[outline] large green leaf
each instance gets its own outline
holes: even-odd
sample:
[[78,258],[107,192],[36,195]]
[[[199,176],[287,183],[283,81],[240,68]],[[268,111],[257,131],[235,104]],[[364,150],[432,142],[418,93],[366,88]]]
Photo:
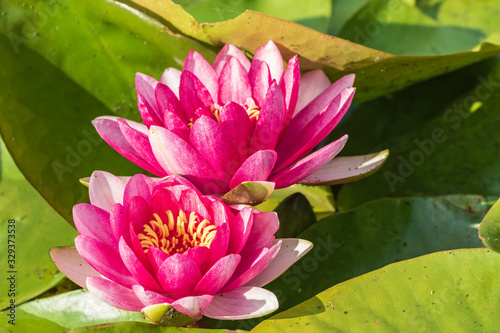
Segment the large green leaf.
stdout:
[[481,223],[479,229],[479,234],[485,246],[495,251],[500,253],[500,198],[488,212]]
[[304,195],[300,193],[295,193],[286,198],[277,206],[275,210],[278,216],[280,223],[279,229],[275,234],[275,238],[295,238],[313,224],[317,222],[314,212],[310,204]]
[[[15,327],[4,320],[0,323],[0,327],[12,333],[23,332],[51,333],[85,326],[124,321],[145,322],[140,313],[120,310],[110,306],[97,299],[88,292],[84,290],[78,290],[51,297],[37,300],[26,303],[16,308],[16,314]],[[3,318],[5,318],[7,310],[1,313]]]
[[260,0],[230,1],[223,1],[201,0],[195,1],[185,0],[175,1],[182,5],[186,11],[193,15],[198,22],[215,22],[228,20],[233,18],[247,10],[252,10],[274,16],[282,19],[299,23],[319,31],[323,32],[327,31],[331,13],[331,1],[325,0],[276,0],[272,1]]
[[500,47],[492,44],[481,44],[480,48],[470,52],[464,52],[440,56],[397,56],[365,47],[343,39],[321,33],[295,23],[286,21],[260,13],[248,11],[229,21],[210,24],[201,24],[205,31],[215,42],[224,43],[230,43],[254,53],[258,48],[268,40],[273,40],[278,44],[285,60],[298,53],[302,70],[322,68],[332,81],[348,73],[356,73],[357,77],[355,84],[357,90],[355,100],[359,102],[375,98],[438,75],[452,71],[495,55],[500,53]]
[[438,195],[466,193],[476,193],[486,196],[500,196],[500,151],[498,147],[500,136],[497,125],[500,121],[500,58],[425,83],[399,93],[388,99],[381,99],[361,106],[353,111],[349,118],[331,134],[331,139],[340,133],[348,133],[351,139],[343,153],[354,154],[388,148],[391,153],[384,166],[375,174],[358,182],[344,185],[337,196],[338,209],[343,210],[350,209],[358,205],[378,198],[427,195]]
[[[450,23],[442,17],[436,17],[432,14],[432,10],[444,14],[448,9],[439,8],[443,3],[433,6],[428,2],[415,1],[411,2],[400,0],[376,0],[368,2],[347,21],[339,32],[338,36],[366,46],[387,52],[400,55],[430,55],[445,54],[470,50],[487,39],[487,34],[483,30],[471,25],[464,26],[462,22]],[[453,1],[447,1],[452,7],[465,8],[473,11],[477,4]],[[489,6],[492,12],[498,4],[486,1],[481,1],[485,7]],[[464,18],[463,22],[468,22]]]
[[[432,198],[410,198],[382,199],[368,203],[354,210],[335,214],[314,224],[297,237],[311,241],[314,245],[313,249],[280,277],[265,287],[277,294],[280,305],[279,311],[283,311],[308,299],[333,285],[379,268],[391,263],[438,251],[459,248],[479,247],[483,245],[477,235],[477,227],[488,208],[482,196],[448,196]],[[220,327],[250,329],[259,322],[258,318],[233,324],[222,322]]]
[[251,332],[329,331],[340,332],[444,332],[497,332],[500,319],[500,282],[497,277],[500,271],[500,255],[485,249],[468,249],[436,253],[394,264],[332,287],[303,303],[289,310],[276,315],[260,324]]
[[[0,3],[0,10],[3,14],[0,23],[0,33],[9,40],[9,48],[21,57],[25,46],[33,50],[51,63],[84,89],[103,103],[112,111],[126,117],[138,115],[135,104],[134,77],[136,71],[159,77],[166,67],[181,67],[189,50],[196,50],[209,60],[213,60],[215,53],[191,39],[170,32],[166,26],[151,18],[121,3],[103,0],[78,1],[72,0],[61,0],[48,3],[32,0],[21,2],[5,0]],[[2,59],[2,64],[8,64],[7,59]]]
[[[63,219],[52,209],[26,180],[17,168],[2,142],[0,142],[0,200],[2,209],[0,211],[0,237],[2,245],[0,249],[0,261],[4,264],[0,280],[0,289],[4,292],[0,300],[0,309],[7,307],[13,299],[16,305],[26,301],[40,294],[56,285],[64,277],[51,262],[48,252],[51,247],[58,245],[70,245],[77,234],[75,230],[65,223]],[[16,287],[11,287],[13,282]]]
[[[500,47],[489,44],[483,44],[472,52],[466,52],[443,56],[421,57],[402,57],[369,48],[310,29],[302,25],[257,12],[248,11],[233,19],[221,22],[201,25],[206,34],[197,38],[206,42],[208,37],[210,44],[231,43],[253,53],[262,45],[271,39],[277,42],[286,60],[297,53],[300,57],[301,69],[306,70],[321,68],[334,80],[348,73],[357,73],[356,83],[357,91],[356,98],[358,102],[375,98],[427,79],[479,61],[500,53]],[[177,27],[186,34],[192,36],[200,35],[200,25],[190,16],[170,1],[160,2],[149,0],[134,0],[134,2],[159,15],[169,22],[175,22]],[[218,18],[205,8],[219,8],[215,4],[204,1],[191,3],[187,6],[197,8],[211,16],[210,22]],[[387,12],[387,6],[392,9],[392,2],[381,1],[378,7],[369,8],[370,14]],[[469,50],[479,45],[479,39],[476,38],[464,48],[448,50],[452,52]],[[342,5],[341,9],[350,12],[354,8]],[[432,54],[421,49],[422,52],[412,53],[417,55]],[[179,15],[187,20],[192,23],[187,24],[179,20]],[[250,4],[245,9],[259,9]],[[355,15],[352,22],[358,22],[359,18]],[[238,8],[247,4],[239,2]],[[418,10],[409,6],[409,10]],[[226,19],[224,14],[219,19]],[[399,47],[405,43],[398,42]],[[295,7],[287,3],[288,7]],[[263,10],[268,13],[273,11]],[[403,7],[408,5],[399,4]],[[443,30],[436,27],[438,31]]]

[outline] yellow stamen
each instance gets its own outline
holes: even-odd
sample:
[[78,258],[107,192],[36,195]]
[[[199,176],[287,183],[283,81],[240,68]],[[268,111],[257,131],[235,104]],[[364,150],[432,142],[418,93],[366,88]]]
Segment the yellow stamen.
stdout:
[[254,105],[246,110],[247,113],[250,119],[254,119],[257,120],[260,114],[260,108],[258,106]]
[[191,248],[200,246],[209,247],[217,232],[217,227],[205,219],[200,222],[196,212],[189,212],[189,219],[184,211],[180,210],[176,219],[171,211],[167,210],[165,213],[167,223],[164,223],[159,214],[155,213],[153,215],[154,219],[143,225],[143,232],[138,234],[138,238],[145,253],[148,253],[149,247],[154,246],[169,254],[182,253]]

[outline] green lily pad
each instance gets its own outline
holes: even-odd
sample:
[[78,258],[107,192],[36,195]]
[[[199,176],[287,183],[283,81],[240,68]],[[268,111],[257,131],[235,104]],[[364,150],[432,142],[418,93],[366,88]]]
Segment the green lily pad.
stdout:
[[354,154],[387,147],[391,153],[383,167],[375,174],[358,182],[345,185],[340,189],[337,199],[339,210],[347,210],[369,201],[384,197],[395,197],[429,195],[444,195],[452,193],[476,193],[486,196],[500,196],[500,176],[499,151],[500,135],[496,125],[500,120],[498,105],[500,105],[500,57],[412,88],[394,95],[391,99],[383,99],[365,104],[356,109],[346,121],[331,134],[332,139],[339,133],[348,133],[352,144],[345,147],[345,154]]
[[485,246],[486,246],[492,250],[500,253],[500,198],[488,212],[481,223],[479,229],[479,235]]
[[486,249],[463,249],[436,253],[393,264],[337,285],[325,291],[297,306],[274,316],[258,325],[252,332],[328,331],[343,332],[355,331],[366,332],[496,332],[500,318],[500,283],[497,278],[500,268],[500,256]]
[[[434,17],[430,12],[432,8],[429,3],[425,11],[418,7],[420,2],[410,2],[399,0],[388,1],[384,0],[367,1],[342,27],[338,34],[338,36],[366,46],[372,48],[399,55],[440,55],[471,50],[485,40],[487,36],[484,31],[476,27],[465,27],[461,24],[448,24],[440,18]],[[471,4],[467,6],[462,3],[462,7],[477,7]],[[456,0],[452,4],[456,6]],[[439,8],[439,12],[444,11]]]
[[[389,198],[373,201],[363,205],[352,211],[338,213],[315,223],[297,237],[313,242],[314,246],[310,252],[279,277],[264,287],[276,293],[280,305],[278,312],[286,310],[312,297],[331,286],[395,262],[438,251],[460,248],[471,248],[483,246],[477,234],[477,226],[489,207],[481,196],[469,196],[447,196],[431,198]],[[223,322],[214,323],[211,327],[220,327],[245,329],[250,330],[263,319],[256,318],[235,323]]]
[[72,228],[51,208],[28,182],[17,168],[2,142],[0,142],[0,200],[2,204],[0,215],[0,238],[2,242],[0,249],[0,259],[4,264],[0,282],[0,290],[5,291],[0,301],[0,309],[5,308],[11,304],[11,299],[17,305],[39,295],[57,285],[64,277],[53,264],[48,255],[48,250],[54,245],[71,245],[78,232]]
[[[136,322],[148,322],[142,318],[140,313],[120,310],[110,306],[97,299],[88,292],[84,290],[79,290],[29,302],[19,306],[16,309],[16,314],[15,327],[4,320],[0,324],[0,328],[13,333],[29,332],[31,328],[33,332],[46,333],[59,332],[70,329],[86,326],[108,323],[125,321]],[[0,314],[4,317],[9,312],[5,311]]]
[[279,217],[280,225],[279,229],[275,234],[275,238],[295,238],[313,224],[317,222],[315,214],[308,200],[303,194],[299,192],[291,195],[283,200],[276,208],[275,210]]

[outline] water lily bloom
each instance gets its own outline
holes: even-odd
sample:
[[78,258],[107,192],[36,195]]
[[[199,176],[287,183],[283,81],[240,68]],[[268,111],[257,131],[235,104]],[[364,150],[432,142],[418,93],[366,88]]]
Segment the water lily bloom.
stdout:
[[273,42],[269,41],[257,51],[251,62],[239,49],[227,43],[216,58],[212,67],[198,52],[190,51],[184,63],[183,72],[173,68],[166,69],[160,81],[139,72],[136,76],[136,88],[139,108],[144,124],[112,116],[99,117],[92,122],[102,138],[122,155],[151,173],[161,177],[174,174],[183,175],[206,194],[223,194],[245,181],[269,181],[275,183],[275,188],[283,188],[302,181],[317,171],[323,184],[339,176],[330,175],[327,163],[341,151],[347,139],[347,135],[310,154],[314,147],[330,133],[346,112],[354,95],[354,75],[348,75],[332,84],[321,70],[309,72],[301,77],[297,55],[291,58],[285,70],[280,52]]
[[74,206],[73,213],[75,225],[79,233],[75,240],[76,249],[71,247],[53,248],[50,253],[58,268],[68,277],[101,300],[117,308],[132,311],[140,311],[147,306],[168,303],[178,311],[192,317],[206,316],[219,319],[242,319],[261,316],[277,309],[278,303],[276,295],[261,287],[277,277],[311,248],[311,242],[298,239],[275,239],[274,234],[280,225],[275,212],[261,212],[254,208],[242,205],[232,207],[225,205],[218,197],[202,194],[190,182],[179,176],[169,176],[162,179],[152,179],[143,175],[136,175],[125,181],[106,172],[97,171],[91,176],[89,191],[91,204],[82,203]]

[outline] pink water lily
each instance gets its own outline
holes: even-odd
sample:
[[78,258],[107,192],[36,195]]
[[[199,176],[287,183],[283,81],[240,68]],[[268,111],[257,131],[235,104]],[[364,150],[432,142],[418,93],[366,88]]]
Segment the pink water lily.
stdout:
[[245,181],[266,181],[275,182],[275,188],[283,188],[300,182],[319,170],[323,184],[336,178],[329,172],[327,163],[341,151],[347,139],[346,135],[318,150],[309,154],[318,143],[326,137],[339,122],[349,107],[355,91],[352,87],[355,75],[348,75],[332,84],[321,70],[309,72],[301,77],[297,55],[291,58],[285,70],[280,52],[273,42],[269,41],[258,50],[251,62],[239,49],[227,43],[216,58],[212,67],[198,52],[190,51],[185,61],[183,71],[172,68],[166,69],[160,81],[140,73],[135,76],[139,111],[145,124],[110,116],[100,117],[92,121],[102,138],[122,155],[151,173],[161,177],[174,174],[184,175],[205,194],[223,194]]
[[261,287],[277,277],[311,248],[311,242],[298,239],[275,239],[274,234],[280,225],[275,212],[262,212],[248,206],[229,207],[216,197],[202,194],[190,182],[179,176],[171,176],[161,179],[152,179],[143,175],[136,175],[126,181],[105,172],[97,171],[91,177],[89,189],[91,204],[82,203],[74,206],[73,213],[75,225],[79,233],[75,240],[76,249],[71,247],[53,248],[50,253],[56,265],[65,275],[103,301],[120,309],[136,311],[155,304],[171,304],[176,310],[193,317],[206,316],[219,319],[242,319],[261,316],[277,309],[278,303],[276,295]]

